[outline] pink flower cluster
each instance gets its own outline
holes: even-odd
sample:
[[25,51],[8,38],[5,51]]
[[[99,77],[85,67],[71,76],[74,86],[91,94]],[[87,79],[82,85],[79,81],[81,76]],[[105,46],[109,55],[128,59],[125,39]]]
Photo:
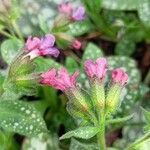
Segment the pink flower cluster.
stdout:
[[25,44],[25,52],[29,53],[26,55],[31,57],[30,58],[30,59],[34,59],[35,57],[48,55],[56,57],[58,57],[59,53],[59,51],[55,46],[54,48],[55,41],[55,37],[53,35],[49,34],[48,34],[42,38],[32,37],[34,38],[30,37],[28,38]]
[[74,88],[76,83],[76,79],[78,75],[78,72],[73,73],[75,74],[70,75],[68,74],[66,69],[64,68],[62,68],[58,71],[55,70],[57,69],[51,69],[41,75],[42,78],[41,83],[43,84],[47,84],[45,85],[51,86],[62,91],[64,91],[70,88]]
[[58,10],[59,12],[64,14],[72,20],[75,21],[81,21],[85,19],[85,10],[83,6],[79,6],[78,8],[74,9],[73,8],[71,4],[67,2],[65,3],[63,3],[58,6]]
[[[51,86],[62,91],[68,90],[75,87],[76,85],[76,79],[78,75],[78,73],[76,72],[72,75],[71,76],[67,73],[66,69],[62,68],[57,72],[56,69],[52,69],[41,75],[41,83],[46,85]],[[93,79],[103,80],[106,74],[107,68],[107,60],[104,58],[98,58],[95,62],[91,60],[89,60],[85,61],[84,66],[84,70],[90,81]],[[117,84],[122,87],[123,86],[124,86],[128,79],[128,75],[121,69],[120,70],[119,68],[112,71],[111,76],[112,83]]]

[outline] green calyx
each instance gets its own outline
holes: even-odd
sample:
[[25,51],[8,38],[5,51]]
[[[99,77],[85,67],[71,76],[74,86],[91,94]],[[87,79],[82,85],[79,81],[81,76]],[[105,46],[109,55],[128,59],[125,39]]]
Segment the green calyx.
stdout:
[[114,113],[118,107],[120,103],[119,102],[119,97],[121,92],[121,88],[122,89],[119,85],[115,84],[113,85],[112,85],[108,91],[106,98],[106,112],[109,113]]
[[104,109],[105,105],[105,93],[104,84],[98,80],[96,78],[91,85],[91,97],[93,104],[96,108],[96,109],[101,110],[99,109]]

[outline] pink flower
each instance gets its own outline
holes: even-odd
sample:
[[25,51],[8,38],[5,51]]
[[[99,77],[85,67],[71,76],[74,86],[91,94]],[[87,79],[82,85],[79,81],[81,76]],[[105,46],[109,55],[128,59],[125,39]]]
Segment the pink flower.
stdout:
[[91,60],[89,60],[85,61],[84,66],[84,70],[87,75],[89,79],[91,79],[95,77],[101,80],[104,78],[107,70],[107,62],[105,58],[99,58],[95,61],[97,62],[95,62]]
[[41,73],[41,78],[42,78],[40,83],[45,84],[49,86],[51,86],[62,91],[69,90],[67,89],[74,88],[76,85],[76,79],[78,75],[78,72],[76,72],[72,75],[71,76],[68,74],[66,69],[64,68],[62,68],[58,71],[55,70],[57,69],[52,69],[42,74]]
[[81,48],[81,42],[77,40],[74,40],[72,44],[72,47],[78,50]]
[[40,39],[41,38],[33,37],[35,38],[30,37],[28,38],[26,43],[25,46],[25,51],[28,53],[27,56],[30,56],[30,59],[34,59],[35,57],[49,55],[56,57],[58,57],[59,53],[59,51],[55,46],[54,48],[55,38],[53,35],[49,34],[46,35],[46,36]]
[[128,79],[128,76],[122,69],[118,68],[113,70],[111,76],[113,84],[114,83],[118,83],[122,86],[124,86],[126,83]]
[[72,8],[71,3],[70,5],[67,1],[66,3],[62,3],[62,4],[58,6],[58,10],[59,12],[64,14],[67,15],[68,18],[74,21],[81,21],[85,19],[85,10],[83,6],[79,6],[78,8],[74,9]]
[[85,19],[85,10],[83,6],[78,7],[76,10],[73,11],[72,16],[73,20],[77,21],[81,21]]
[[67,1],[66,3],[63,3],[58,6],[58,11],[61,13],[63,13],[69,16],[70,16],[70,15],[72,12],[72,8],[71,3],[70,5]]

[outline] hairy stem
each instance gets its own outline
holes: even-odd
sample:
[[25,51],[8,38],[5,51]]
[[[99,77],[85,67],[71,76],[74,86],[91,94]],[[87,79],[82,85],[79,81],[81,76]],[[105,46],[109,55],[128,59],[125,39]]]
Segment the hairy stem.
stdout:
[[100,115],[99,119],[100,117],[99,122],[100,130],[97,136],[99,146],[100,150],[106,150],[105,136],[105,115],[103,111],[102,113],[101,111]]

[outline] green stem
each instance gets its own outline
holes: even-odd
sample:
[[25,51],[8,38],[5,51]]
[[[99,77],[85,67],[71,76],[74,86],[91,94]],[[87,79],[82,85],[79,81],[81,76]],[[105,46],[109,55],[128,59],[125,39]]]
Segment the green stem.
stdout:
[[105,115],[103,111],[102,113],[101,111],[100,116],[99,122],[100,130],[97,136],[100,150],[106,150],[105,136]]
[[150,132],[149,132],[143,136],[135,141],[135,142],[128,146],[126,150],[132,150],[136,149],[136,147],[140,145],[142,143],[148,140],[150,140]]

